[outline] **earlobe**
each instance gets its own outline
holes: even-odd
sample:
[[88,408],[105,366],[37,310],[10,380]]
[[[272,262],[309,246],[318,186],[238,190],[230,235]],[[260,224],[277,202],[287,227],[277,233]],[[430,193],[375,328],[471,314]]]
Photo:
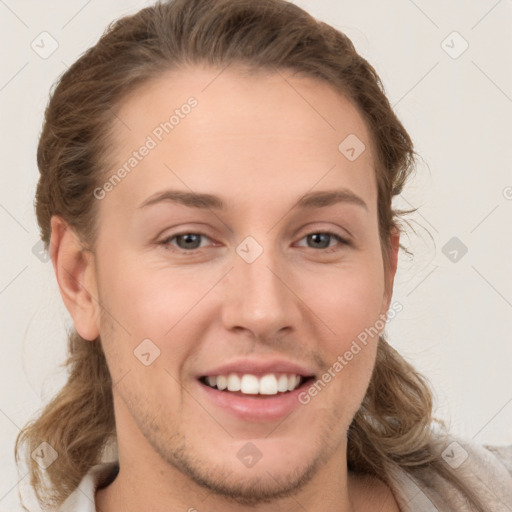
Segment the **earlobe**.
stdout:
[[92,254],[84,250],[76,233],[61,217],[54,215],[51,220],[50,254],[61,295],[67,309],[72,317],[75,328],[80,336],[87,340],[95,340],[99,335],[99,325],[98,320],[99,305],[97,299],[97,286],[94,268],[94,259]]

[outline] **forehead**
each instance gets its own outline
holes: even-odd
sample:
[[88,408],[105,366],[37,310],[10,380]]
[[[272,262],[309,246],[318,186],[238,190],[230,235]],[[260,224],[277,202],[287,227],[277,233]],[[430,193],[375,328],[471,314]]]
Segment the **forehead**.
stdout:
[[117,112],[119,121],[114,124],[110,172],[127,162],[133,152],[144,145],[153,147],[136,164],[114,193],[131,192],[141,199],[153,193],[161,186],[181,185],[182,189],[218,192],[241,191],[246,187],[270,195],[274,192],[301,194],[317,186],[323,189],[344,185],[373,203],[376,196],[372,141],[365,123],[355,106],[326,82],[311,78],[294,76],[289,72],[247,74],[230,68],[224,70],[194,67],[165,73],[133,91],[123,102]]

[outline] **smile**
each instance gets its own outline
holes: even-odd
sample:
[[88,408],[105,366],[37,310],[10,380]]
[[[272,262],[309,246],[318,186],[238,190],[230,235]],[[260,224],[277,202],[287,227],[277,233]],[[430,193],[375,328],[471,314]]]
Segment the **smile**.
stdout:
[[287,416],[302,405],[298,398],[300,393],[307,388],[315,378],[293,374],[267,374],[260,377],[250,374],[227,374],[229,375],[206,376],[200,378],[196,381],[200,389],[200,393],[204,395],[207,401],[222,412],[239,419],[259,423],[279,420]]
[[204,377],[200,380],[211,387],[222,391],[226,390],[229,392],[240,392],[241,394],[258,395],[276,395],[279,393],[284,393],[295,390],[303,383],[306,378],[296,374],[278,374],[270,373],[260,377],[250,374],[239,375],[235,373],[231,373],[226,375],[210,376]]

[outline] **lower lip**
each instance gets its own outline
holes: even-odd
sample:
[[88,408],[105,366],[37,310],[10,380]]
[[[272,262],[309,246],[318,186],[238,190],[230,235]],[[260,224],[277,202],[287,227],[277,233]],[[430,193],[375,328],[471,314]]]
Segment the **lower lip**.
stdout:
[[298,388],[292,391],[275,395],[247,395],[247,397],[225,391],[221,391],[208,386],[197,380],[198,385],[209,401],[218,407],[228,412],[234,416],[245,421],[259,422],[260,423],[279,420],[287,416],[301,405],[299,398],[299,394],[309,387],[312,379],[308,379]]

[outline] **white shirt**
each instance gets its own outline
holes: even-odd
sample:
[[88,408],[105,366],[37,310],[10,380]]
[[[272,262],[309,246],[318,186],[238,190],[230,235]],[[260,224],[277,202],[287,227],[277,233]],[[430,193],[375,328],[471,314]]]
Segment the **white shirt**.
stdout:
[[[443,458],[488,507],[489,512],[512,512],[512,445],[501,447],[476,444],[472,441],[451,436],[446,448],[441,454]],[[391,489],[402,512],[471,512],[465,502],[464,496],[454,487],[433,471],[426,471],[421,478],[415,477],[400,468],[392,471]],[[62,505],[58,512],[95,512],[95,492],[98,487],[113,480],[118,462],[108,462],[93,466],[73,492]],[[428,487],[429,493],[424,492]]]

